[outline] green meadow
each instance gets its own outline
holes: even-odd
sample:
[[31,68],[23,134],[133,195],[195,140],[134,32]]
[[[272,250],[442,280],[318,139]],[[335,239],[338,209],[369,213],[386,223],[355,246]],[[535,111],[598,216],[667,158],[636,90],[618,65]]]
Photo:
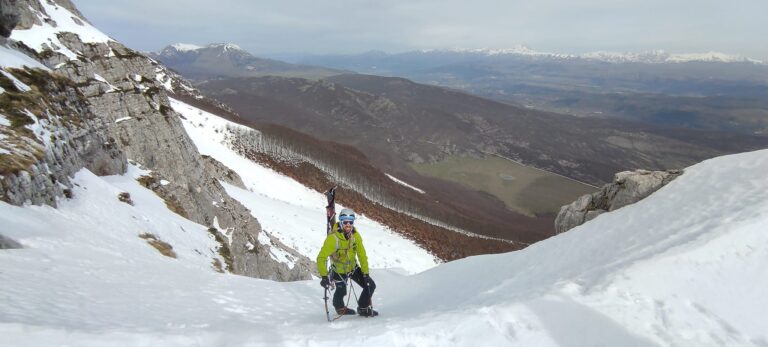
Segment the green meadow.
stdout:
[[595,192],[597,188],[551,173],[533,168],[505,159],[493,156],[481,158],[463,157],[453,156],[437,163],[414,164],[410,165],[420,174],[458,183],[472,189],[489,193],[504,202],[508,209],[530,216],[552,213],[557,213],[562,205],[569,204],[581,195]]

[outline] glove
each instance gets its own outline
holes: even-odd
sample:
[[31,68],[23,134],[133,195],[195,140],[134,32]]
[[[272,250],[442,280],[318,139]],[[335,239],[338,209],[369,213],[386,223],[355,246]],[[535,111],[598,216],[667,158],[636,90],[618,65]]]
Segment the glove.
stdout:
[[321,280],[320,285],[325,288],[329,286],[330,283],[328,278],[327,276],[323,276]]
[[369,274],[363,274],[362,276],[363,282],[367,285],[365,286],[370,286],[371,281],[370,278]]

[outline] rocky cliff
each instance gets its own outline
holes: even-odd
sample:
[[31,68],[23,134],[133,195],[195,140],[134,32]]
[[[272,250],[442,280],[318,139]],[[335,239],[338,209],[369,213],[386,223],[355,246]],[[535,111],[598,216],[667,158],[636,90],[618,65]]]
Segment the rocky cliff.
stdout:
[[[169,77],[172,73],[155,61],[107,37],[88,24],[69,1],[21,0],[10,3],[15,11],[6,10],[7,1],[3,0],[3,17],[9,12],[19,20],[4,47],[17,52],[23,51],[43,64],[38,67],[5,67],[2,76],[2,112],[10,120],[1,126],[0,199],[18,205],[25,203],[56,205],[57,199],[68,197],[69,177],[83,167],[99,175],[124,174],[128,161],[152,171],[139,181],[163,198],[173,211],[191,220],[210,227],[209,231],[220,240],[230,259],[231,273],[280,280],[308,279],[313,266],[311,261],[286,247],[286,251],[300,259],[292,269],[270,258],[268,248],[257,241],[262,228],[245,207],[227,195],[218,180],[220,173],[214,176],[184,130],[177,113],[171,109],[167,96],[174,90]],[[171,184],[158,184],[162,179]],[[55,32],[46,37],[45,32]]]
[[650,195],[682,174],[683,170],[654,171],[637,170],[635,171],[627,171],[616,174],[612,182],[603,186],[598,192],[582,196],[574,202],[561,208],[555,220],[555,228],[557,233],[565,232],[590,220],[605,212],[612,211],[639,201]]

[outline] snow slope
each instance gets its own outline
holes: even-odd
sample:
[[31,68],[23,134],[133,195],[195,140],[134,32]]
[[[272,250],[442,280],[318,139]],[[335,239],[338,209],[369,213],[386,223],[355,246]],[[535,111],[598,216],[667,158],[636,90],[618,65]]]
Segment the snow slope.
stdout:
[[46,67],[36,60],[14,49],[12,49],[2,45],[0,45],[0,68],[22,68],[26,66],[33,68],[38,68],[46,70],[51,70]]
[[203,48],[203,46],[201,46],[193,44],[179,43],[175,43],[177,44],[173,44],[170,46],[177,50],[182,52],[198,50]]
[[[183,115],[183,125],[201,154],[208,155],[216,159],[237,173],[242,179],[247,190],[223,183],[228,194],[246,206],[259,221],[265,232],[276,237],[285,244],[314,260],[326,236],[325,223],[325,198],[322,194],[309,189],[294,180],[244,158],[229,148],[227,125],[239,127],[238,125],[174,99],[170,99],[172,108]],[[373,268],[399,268],[408,273],[423,271],[436,265],[435,258],[414,243],[393,232],[386,227],[359,214],[355,225],[361,232],[369,259],[369,266]],[[337,204],[337,211],[345,207]]]
[[[412,276],[385,270],[372,271],[378,286],[373,302],[383,315],[374,319],[347,317],[331,324],[325,322],[320,288],[315,281],[280,283],[214,273],[209,265],[211,240],[196,238],[196,227],[181,219],[162,215],[161,201],[128,176],[98,178],[83,170],[76,177],[75,199],[62,202],[60,208],[0,205],[1,233],[22,243],[26,249],[0,250],[0,335],[7,346],[241,345],[334,346],[341,344],[443,346],[447,345],[626,346],[765,346],[768,342],[768,322],[763,319],[768,303],[764,293],[768,292],[768,233],[768,149],[712,159],[688,168],[685,174],[641,202],[601,216],[581,226],[518,252],[473,257],[444,264]],[[179,259],[164,258],[135,235],[146,230],[175,245]],[[117,201],[116,192],[128,190],[136,203],[133,207]]]

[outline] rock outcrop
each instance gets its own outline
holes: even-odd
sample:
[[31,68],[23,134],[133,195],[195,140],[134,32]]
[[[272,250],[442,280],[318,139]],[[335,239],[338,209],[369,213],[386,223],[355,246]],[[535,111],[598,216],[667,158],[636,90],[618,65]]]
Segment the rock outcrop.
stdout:
[[5,249],[14,249],[23,248],[21,244],[20,244],[14,240],[6,237],[1,234],[0,235],[0,250]]
[[230,169],[220,162],[213,158],[207,155],[203,155],[203,160],[205,165],[205,169],[218,180],[223,181],[243,189],[247,189],[244,184],[241,178],[237,173]]
[[611,183],[605,185],[597,192],[582,196],[574,202],[561,208],[555,220],[555,229],[558,234],[564,232],[595,218],[599,215],[634,203],[643,199],[670,182],[684,172],[680,170],[657,171],[637,170],[617,173]]
[[[0,97],[2,112],[12,119],[10,127],[0,129],[6,143],[12,144],[0,161],[0,199],[16,205],[26,203],[56,206],[56,197],[67,196],[71,185],[69,177],[84,167],[100,175],[124,174],[126,167],[126,157],[122,149],[117,147],[114,138],[110,136],[104,119],[90,111],[88,101],[74,82],[55,73],[38,69],[8,69],[10,75],[31,88],[27,91],[9,87]],[[0,79],[7,87],[11,81],[4,74]],[[38,128],[31,132],[27,125]]]
[[0,37],[6,38],[10,36],[11,32],[15,27],[19,20],[19,15],[18,10],[13,4],[14,0],[0,0]]
[[[279,280],[309,279],[314,267],[312,261],[299,255],[292,268],[271,258],[269,247],[288,248],[278,242],[265,245],[258,243],[261,226],[245,207],[227,195],[216,176],[225,169],[211,173],[183,127],[178,115],[171,107],[167,96],[174,91],[161,79],[173,74],[155,61],[112,40],[104,42],[85,42],[75,33],[59,32],[49,46],[31,48],[35,57],[52,70],[30,69],[11,71],[17,78],[32,87],[32,91],[12,91],[21,100],[43,100],[37,108],[32,101],[27,108],[39,121],[30,118],[30,123],[39,125],[43,135],[26,132],[24,126],[14,128],[17,135],[30,145],[26,152],[16,151],[2,161],[17,164],[5,169],[0,176],[0,199],[18,205],[25,203],[56,205],[57,198],[67,197],[70,176],[84,167],[98,175],[124,174],[129,160],[152,171],[152,177],[141,181],[166,201],[173,211],[195,222],[209,227],[209,231],[222,243],[221,249],[226,249],[231,272],[248,276]],[[72,12],[72,20],[80,25],[86,25],[72,3],[66,0],[45,3],[35,0],[19,0],[12,3],[19,14],[18,30],[42,24],[57,27],[52,18],[44,14],[46,7],[49,11],[60,10],[50,6],[59,6]],[[170,182],[163,185],[153,183],[162,180]],[[8,104],[10,108],[18,109],[17,104]]]

